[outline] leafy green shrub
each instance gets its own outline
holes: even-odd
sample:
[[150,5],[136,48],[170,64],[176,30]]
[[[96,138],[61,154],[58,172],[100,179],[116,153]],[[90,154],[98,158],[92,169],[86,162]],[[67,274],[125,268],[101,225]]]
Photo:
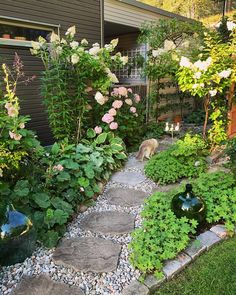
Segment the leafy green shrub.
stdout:
[[135,230],[132,234],[132,240],[129,246],[131,250],[130,260],[133,266],[136,267],[145,273],[151,272],[155,271],[156,276],[161,276],[161,269],[163,265],[163,261],[174,257],[187,246],[190,240],[189,233],[195,233],[197,222],[194,220],[189,220],[185,217],[180,219],[176,217],[171,209],[171,204],[169,196],[165,193],[156,192],[147,201],[141,215],[143,219],[142,227]]
[[55,246],[58,240],[64,233],[66,224],[76,210],[78,205],[85,201],[90,199],[96,194],[101,191],[97,183],[108,179],[112,171],[120,167],[123,161],[126,157],[122,140],[116,137],[111,133],[103,133],[96,137],[96,133],[92,130],[88,130],[88,134],[92,141],[84,140],[84,143],[76,145],[67,142],[55,143],[47,152],[38,165],[34,175],[30,178],[20,180],[13,186],[6,182],[0,182],[0,196],[11,200],[18,209],[30,215],[38,233],[38,237],[47,247],[51,247]]
[[218,172],[214,173],[203,173],[194,183],[193,187],[195,194],[203,198],[206,204],[207,208],[207,222],[212,223],[224,221],[226,226],[227,230],[233,232],[236,222],[236,194],[235,181],[232,175],[224,172]]
[[204,110],[197,110],[199,111],[194,111],[189,114],[185,115],[184,118],[184,122],[190,124],[202,125],[204,121],[205,117],[205,113]]
[[180,179],[184,177],[196,177],[206,169],[206,162],[205,157],[207,154],[207,145],[201,137],[197,135],[192,136],[187,134],[183,140],[179,140],[167,150],[160,153],[151,158],[148,162],[145,167],[145,174],[156,182],[163,183],[163,184],[175,182]]
[[165,133],[164,129],[165,125],[165,123],[163,122],[150,122],[144,126],[144,138],[146,139],[153,138],[157,139],[164,135]]

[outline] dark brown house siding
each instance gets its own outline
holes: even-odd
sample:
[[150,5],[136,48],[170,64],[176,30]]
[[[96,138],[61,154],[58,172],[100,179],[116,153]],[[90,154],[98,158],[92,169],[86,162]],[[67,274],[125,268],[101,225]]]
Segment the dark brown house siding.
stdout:
[[[86,38],[90,43],[99,42],[100,44],[101,36],[100,7],[100,0],[39,0],[0,0],[0,16],[11,17],[26,20],[53,24],[61,26],[60,31],[61,35],[64,34],[68,27],[75,25],[77,29],[79,38]],[[22,102],[22,113],[27,114],[31,116],[31,120],[28,126],[36,132],[42,143],[46,145],[52,143],[52,137],[48,126],[47,115],[42,104],[42,99],[40,96],[40,79],[43,68],[43,66],[39,59],[32,56],[29,51],[29,48],[12,46],[0,46],[0,63],[5,62],[9,64],[13,62],[15,51],[21,57],[25,65],[24,70],[28,76],[36,75],[37,78],[27,86],[21,85],[18,89],[18,95]]]

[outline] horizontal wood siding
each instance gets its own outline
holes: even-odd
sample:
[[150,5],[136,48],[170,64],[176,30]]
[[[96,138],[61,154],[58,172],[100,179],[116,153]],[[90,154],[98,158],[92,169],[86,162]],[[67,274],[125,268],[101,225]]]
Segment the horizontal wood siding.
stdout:
[[[0,0],[0,16],[13,17],[26,20],[61,25],[60,32],[62,36],[71,25],[76,25],[78,33],[77,35],[78,39],[86,38],[90,43],[101,42],[100,0],[39,0]],[[30,54],[29,48],[12,46],[0,46],[0,63],[5,62],[9,64],[12,64],[14,57],[14,53],[17,52],[24,62],[24,70],[28,76],[36,75],[36,79],[27,86],[23,85],[20,86],[17,93],[22,102],[22,113],[27,114],[31,116],[31,120],[28,126],[34,130],[43,144],[47,145],[53,142],[52,136],[48,124],[47,115],[44,107],[42,103],[42,98],[40,95],[40,78],[42,74],[43,68],[41,61]]]
[[105,0],[104,9],[104,17],[105,21],[107,21],[115,23],[119,23],[121,24],[138,28],[146,21],[156,20],[160,19],[167,18],[166,16],[160,15],[156,13],[139,8],[116,0]]

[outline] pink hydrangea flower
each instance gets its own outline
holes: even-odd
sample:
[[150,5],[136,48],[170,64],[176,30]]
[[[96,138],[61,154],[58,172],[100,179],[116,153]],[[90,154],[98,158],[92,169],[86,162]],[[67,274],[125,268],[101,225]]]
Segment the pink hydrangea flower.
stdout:
[[108,112],[111,116],[115,116],[117,113],[115,109],[116,108],[111,108]]
[[117,109],[121,108],[122,104],[123,106],[123,101],[119,100],[115,100],[112,105],[113,108]]
[[112,122],[113,120],[114,122],[114,117],[107,113],[102,117],[102,121],[108,124]]
[[131,93],[134,91],[130,88],[128,88],[127,91]]
[[131,107],[130,110],[132,113],[136,113],[136,108],[135,107]]
[[9,131],[9,134],[10,138],[15,140],[18,141],[22,138],[22,135],[14,133],[15,132]]
[[19,125],[20,129],[24,129],[25,128],[25,124],[24,123],[20,123]]
[[109,126],[111,130],[115,130],[119,127],[118,126],[117,122],[112,122]]
[[124,87],[119,87],[118,90],[120,96],[124,96],[127,97],[128,93],[127,89]]
[[112,93],[110,93],[114,96],[118,96],[119,94],[119,88],[114,88]]
[[139,95],[138,94],[134,94],[134,99],[136,103],[139,103],[141,99]]
[[60,164],[53,166],[53,170],[56,171],[63,171],[64,169],[64,167]]
[[101,134],[102,132],[102,128],[100,126],[96,126],[94,129],[95,133],[97,134]]

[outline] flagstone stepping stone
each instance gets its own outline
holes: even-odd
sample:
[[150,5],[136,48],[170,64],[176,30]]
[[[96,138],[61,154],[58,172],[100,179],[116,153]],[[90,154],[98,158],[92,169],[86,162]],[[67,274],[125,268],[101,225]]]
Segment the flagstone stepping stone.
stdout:
[[82,295],[84,294],[81,290],[80,288],[72,286],[72,287],[62,283],[56,282],[52,280],[48,277],[44,275],[40,275],[39,277],[25,277],[18,286],[13,292],[12,295],[56,295]]
[[132,189],[116,188],[112,188],[107,191],[108,199],[109,204],[113,205],[117,205],[126,207],[130,207],[142,205],[144,201],[148,196],[149,194],[142,191]]
[[126,170],[127,169],[131,168],[135,168],[143,170],[145,165],[147,162],[148,161],[144,161],[142,162],[138,160],[134,157],[130,158],[129,158],[125,165]]
[[136,185],[141,183],[145,181],[146,179],[147,178],[143,175],[139,173],[135,172],[117,172],[112,176],[111,181],[123,184],[130,185]]
[[100,238],[92,238],[84,237],[82,238],[75,238],[61,241],[61,243],[56,249],[53,255],[53,259],[56,264],[61,265],[75,269],[77,271],[88,272],[90,271],[98,273],[108,272],[115,271],[117,267],[119,257],[121,250],[121,246],[111,241]]
[[105,211],[101,212],[93,212],[89,214],[81,221],[80,226],[83,230],[86,230],[94,232],[99,232],[105,234],[123,234],[132,232],[134,229],[134,223],[135,219],[134,216],[124,212],[110,211]]

